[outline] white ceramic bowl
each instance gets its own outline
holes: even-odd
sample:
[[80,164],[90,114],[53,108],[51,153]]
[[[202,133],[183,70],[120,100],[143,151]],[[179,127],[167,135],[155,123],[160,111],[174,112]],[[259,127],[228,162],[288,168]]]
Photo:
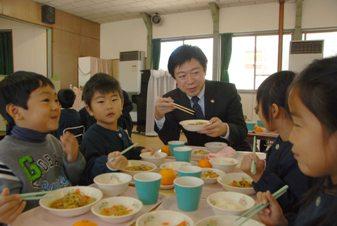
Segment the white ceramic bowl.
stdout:
[[[237,151],[236,154],[237,152],[237,156],[236,160],[237,159],[239,163],[240,166],[242,161],[242,160],[245,155],[248,155],[254,153],[250,151]],[[255,154],[260,158],[258,159],[265,160],[266,160],[266,153],[262,152],[255,152]]]
[[153,163],[157,166],[158,166],[163,163],[165,159],[167,156],[167,154],[163,152],[156,152],[153,154],[149,152],[144,152],[146,153],[141,153],[140,155],[143,160],[149,162]]
[[209,142],[204,144],[207,149],[211,152],[217,152],[222,150],[227,146],[229,146],[226,143],[222,142]]
[[228,214],[239,215],[243,213],[245,211],[254,206],[255,202],[254,199],[247,195],[239,193],[233,192],[217,192],[212,194],[207,197],[207,202],[212,208],[215,215],[223,215]]
[[121,171],[126,173],[132,176],[136,174],[136,173],[143,172],[151,172],[156,170],[157,166],[153,163],[145,161],[137,160],[128,160],[128,166],[136,166],[145,165],[151,167],[151,169],[146,171],[142,170],[130,170],[125,168],[121,170]]
[[207,157],[209,153],[209,151],[205,148],[193,148],[192,151],[192,159],[197,160],[199,160]]
[[[237,221],[238,216],[232,215],[214,215],[216,216],[211,216],[203,219],[197,222],[196,225],[197,226],[233,226],[237,224],[236,219]],[[251,219],[249,219],[241,226],[262,226],[265,225],[261,223]]]
[[117,173],[107,173],[99,175],[94,178],[94,182],[97,186],[105,195],[110,196],[117,196],[125,192],[128,188],[128,186],[133,177],[128,174],[124,173],[119,173],[115,172]]
[[[190,217],[182,213],[168,210],[158,210],[160,211],[155,211],[144,214],[138,218],[136,222],[136,226],[150,226],[171,225],[178,225],[183,222],[186,222],[185,226],[194,226],[194,222],[193,221]],[[167,224],[164,223],[166,222]]]
[[[222,177],[226,174],[222,171],[218,169],[208,168],[202,168],[202,172],[201,179],[203,179],[206,185],[207,184],[213,184],[217,182],[217,178]],[[206,174],[205,173],[207,172],[210,171],[217,174],[219,176],[215,177],[206,177]]]
[[[92,206],[101,200],[103,196],[103,193],[98,189],[93,187],[85,186],[75,186],[71,187],[67,187],[56,190],[50,192],[41,199],[39,201],[40,206],[55,215],[63,217],[72,217],[81,215],[89,211],[91,207]],[[95,199],[95,201],[84,206],[76,208],[68,209],[61,209],[51,208],[50,205],[55,201],[62,198],[66,195],[71,192],[76,192],[74,191],[78,190],[83,194],[91,197]]]
[[[114,223],[120,223],[125,222],[130,220],[141,210],[143,206],[142,202],[137,199],[130,197],[122,196],[118,196],[120,197],[112,197],[103,199],[91,208],[92,213],[97,216],[103,220],[107,222]],[[115,205],[122,205],[128,209],[132,211],[131,212],[125,215],[118,216],[112,215],[108,216],[101,213],[102,209],[107,208],[114,206]]]
[[233,180],[240,181],[243,179],[250,182],[250,184],[253,180],[250,176],[242,172],[237,172],[239,173],[230,173],[226,174],[223,176],[218,178],[218,183],[220,183],[223,187],[225,190],[230,191],[236,192],[249,195],[252,195],[256,193],[253,187],[246,188],[236,187],[231,185],[231,182],[232,184]]
[[226,172],[232,171],[236,166],[238,164],[238,160],[234,159],[235,158],[218,157],[216,158],[212,158],[209,160],[213,168],[219,169]]
[[192,164],[188,162],[178,161],[174,161],[172,162],[167,162],[160,165],[160,169],[172,169],[176,171],[178,171],[179,168],[183,166],[189,166]]
[[209,124],[209,121],[207,120],[196,119],[194,120],[188,120],[180,121],[179,123],[184,129],[188,131],[195,132],[202,130],[205,126]]

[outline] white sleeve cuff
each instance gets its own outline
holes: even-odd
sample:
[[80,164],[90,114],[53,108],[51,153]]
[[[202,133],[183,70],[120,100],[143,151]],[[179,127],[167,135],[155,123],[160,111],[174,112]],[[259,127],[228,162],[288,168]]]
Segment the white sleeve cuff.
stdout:
[[225,135],[226,136],[221,136],[221,138],[223,138],[227,140],[229,140],[230,130],[229,126],[226,122],[227,130],[227,131]]
[[163,128],[165,121],[165,117],[164,117],[160,119],[159,120],[155,119],[155,122],[159,130],[161,130]]

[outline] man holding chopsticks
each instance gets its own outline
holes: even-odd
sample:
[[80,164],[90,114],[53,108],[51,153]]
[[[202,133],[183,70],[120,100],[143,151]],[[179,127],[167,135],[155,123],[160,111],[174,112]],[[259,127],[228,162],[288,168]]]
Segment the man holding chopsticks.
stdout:
[[[202,146],[207,142],[216,141],[225,142],[237,150],[250,150],[250,147],[245,140],[247,135],[246,125],[244,120],[240,98],[234,84],[215,81],[205,81],[207,63],[207,59],[201,49],[195,46],[183,45],[173,51],[169,59],[168,66],[169,73],[175,78],[178,87],[157,100],[155,108],[155,130],[159,135],[160,139],[166,144],[169,140],[178,140],[182,129],[187,138],[189,145]],[[196,132],[190,132],[183,129],[178,122],[189,119],[204,119],[209,120],[210,124],[205,126],[203,130]],[[180,105],[186,108],[193,109],[194,114],[190,114],[185,111],[178,110],[182,108],[177,105]]]

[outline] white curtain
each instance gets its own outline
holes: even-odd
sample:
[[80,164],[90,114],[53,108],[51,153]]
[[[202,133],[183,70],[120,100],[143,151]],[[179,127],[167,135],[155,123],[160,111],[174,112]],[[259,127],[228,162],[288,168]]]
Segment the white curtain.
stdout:
[[154,117],[155,103],[158,97],[161,97],[166,93],[176,88],[176,83],[174,79],[167,71],[159,70],[151,70],[151,73],[148,84],[147,97],[146,119],[146,122],[145,135],[149,136],[153,136],[157,135],[154,130]]

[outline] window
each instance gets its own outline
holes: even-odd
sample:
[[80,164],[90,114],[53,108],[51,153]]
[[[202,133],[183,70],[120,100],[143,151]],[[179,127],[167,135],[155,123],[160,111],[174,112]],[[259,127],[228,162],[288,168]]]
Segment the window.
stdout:
[[[230,82],[235,84],[238,90],[255,90],[264,80],[267,77],[271,74],[277,72],[278,46],[278,35],[254,35],[250,36],[243,36],[233,37],[232,44],[232,52],[229,70]],[[283,60],[282,69],[287,71],[288,67],[289,50],[291,35],[287,34],[283,36]]]
[[335,32],[329,32],[311,33],[304,33],[304,39],[307,40],[324,40],[324,44],[323,55],[324,59],[326,57],[336,56],[337,54],[337,43],[336,45],[337,39],[337,31]]
[[160,58],[159,69],[164,70],[168,70],[167,67],[169,57],[174,50],[178,47],[184,44],[193,45],[193,46],[197,46],[203,51],[206,56],[208,60],[206,74],[206,79],[211,80],[212,80],[213,68],[213,38],[201,38],[199,39],[186,39],[174,41],[162,41],[161,44],[161,49]]

